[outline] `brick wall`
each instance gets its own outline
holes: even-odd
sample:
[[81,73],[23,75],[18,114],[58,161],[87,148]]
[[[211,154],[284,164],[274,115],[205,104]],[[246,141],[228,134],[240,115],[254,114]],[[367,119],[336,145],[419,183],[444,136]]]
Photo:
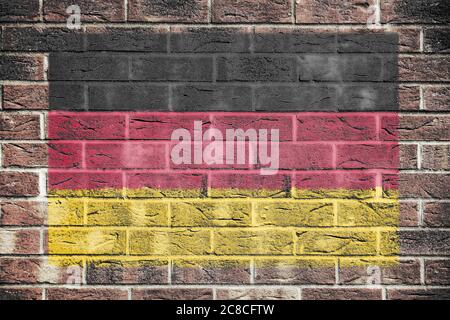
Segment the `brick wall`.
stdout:
[[[154,299],[161,298],[214,299],[257,298],[292,299],[400,299],[449,298],[450,126],[449,107],[448,0],[325,0],[188,0],[184,1],[148,0],[63,0],[0,0],[1,45],[0,66],[1,95],[0,128],[1,149],[0,194],[0,299]],[[259,176],[260,163],[249,166],[174,166],[168,159],[170,131],[178,126],[191,130],[192,120],[201,120],[205,128],[244,127],[248,123],[261,128],[280,128],[280,170],[276,176]],[[74,3],[81,7],[82,30],[68,30],[66,8]],[[372,94],[362,105],[358,89]],[[377,24],[369,30],[367,21]]]

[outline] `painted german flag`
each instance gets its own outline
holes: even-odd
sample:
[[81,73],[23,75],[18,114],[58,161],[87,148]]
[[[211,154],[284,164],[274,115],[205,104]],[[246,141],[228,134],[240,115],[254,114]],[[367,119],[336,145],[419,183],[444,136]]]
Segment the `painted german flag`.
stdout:
[[169,30],[148,28],[146,41],[134,39],[125,29],[117,29],[105,39],[103,31],[85,33],[85,51],[53,53],[49,56],[50,110],[48,117],[49,161],[48,184],[49,208],[48,251],[58,263],[69,264],[86,263],[93,267],[116,265],[135,267],[156,267],[168,261],[174,266],[211,265],[226,269],[242,264],[275,266],[286,263],[322,267],[340,265],[378,265],[394,262],[399,249],[396,234],[399,216],[397,188],[398,163],[397,36],[391,33],[317,33],[291,28],[273,30],[261,27],[177,28]]

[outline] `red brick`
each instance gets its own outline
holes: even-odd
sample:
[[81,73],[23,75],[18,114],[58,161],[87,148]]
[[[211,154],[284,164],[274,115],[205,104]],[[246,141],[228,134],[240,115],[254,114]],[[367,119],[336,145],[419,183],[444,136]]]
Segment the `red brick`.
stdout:
[[214,189],[236,189],[237,196],[239,197],[238,193],[240,189],[262,189],[273,190],[275,195],[288,192],[290,187],[290,178],[287,176],[279,174],[275,175],[261,175],[258,173],[212,173],[210,177],[211,181],[209,186]]
[[450,116],[432,116],[410,115],[402,115],[400,118],[399,136],[401,141],[410,140],[435,141],[445,141],[450,140]]
[[18,230],[0,229],[0,240],[2,240],[0,243],[0,254],[40,254],[40,234],[39,230],[35,230],[25,229]]
[[415,202],[400,202],[400,209],[399,226],[404,227],[414,227],[418,226],[419,217],[418,214],[418,204]]
[[90,113],[51,112],[48,116],[48,135],[50,139],[77,140],[87,140],[96,139],[100,140],[105,139],[121,139],[125,137],[125,116],[120,114]]
[[212,18],[213,22],[226,23],[234,23],[238,22],[245,23],[291,23],[293,19],[291,11],[292,11],[292,2],[289,0],[214,0],[212,8]]
[[6,110],[25,110],[36,109],[34,110],[47,109],[48,107],[48,85],[3,85],[3,108]]
[[432,289],[434,288],[427,289],[422,288],[418,289],[388,289],[387,296],[389,300],[450,300],[450,289],[446,288],[440,289]]
[[40,11],[39,1],[29,0],[18,0],[14,1],[3,1],[0,14],[0,22],[22,22],[35,21],[39,20],[39,9]]
[[[124,20],[125,16],[125,10],[124,1],[120,0],[110,0],[106,1],[102,0],[99,1],[95,0],[79,0],[76,4],[80,7],[81,15],[81,21],[88,22],[119,22]],[[64,22],[68,19],[69,15],[66,11],[69,6],[75,4],[70,0],[46,0],[43,7],[44,13],[44,21],[60,22]]]
[[[48,177],[48,186],[49,192],[60,190],[65,190],[69,193],[70,190],[86,190],[87,194],[90,190],[113,189],[119,189],[115,195],[120,195],[123,184],[122,181],[122,174],[118,172],[103,172],[105,171],[96,172],[76,171],[78,172],[66,171],[49,170]],[[114,197],[114,194],[110,195]]]
[[305,300],[381,300],[382,296],[381,289],[367,289],[363,288],[359,289],[336,288],[306,288],[302,290],[302,299]]
[[293,288],[256,288],[248,289],[242,288],[244,289],[218,289],[216,294],[218,300],[294,300],[298,299],[298,294],[297,289]]
[[299,144],[281,143],[280,146],[279,156],[280,160],[280,169],[328,169],[333,167],[332,158],[332,146],[327,144]]
[[47,288],[46,291],[47,300],[128,300],[128,294],[126,289],[113,289],[109,288],[105,289],[101,288],[69,288]]
[[334,172],[320,171],[315,172],[297,173],[295,176],[293,185],[299,189],[308,189],[312,190],[329,189],[352,189],[356,190],[373,189],[376,187],[376,175],[372,173],[349,171]]
[[437,227],[441,228],[450,227],[450,202],[431,202],[424,204],[424,224],[429,227]]
[[0,225],[6,226],[10,225],[19,226],[23,226],[42,225],[45,223],[46,213],[46,204],[42,202],[30,201],[6,201],[1,203]]
[[380,140],[385,141],[398,141],[399,116],[397,115],[391,115],[387,116],[384,116],[380,117],[380,131],[379,136]]
[[40,131],[39,116],[37,115],[11,114],[13,113],[2,113],[0,116],[0,139],[9,140],[17,140],[21,139],[25,140],[38,139],[40,138]]
[[2,287],[4,288],[0,288],[0,300],[41,300],[42,298],[42,289],[36,288],[8,288]]
[[398,99],[399,109],[402,110],[419,110],[420,106],[420,88],[419,86],[409,85],[399,85],[398,88]]
[[399,177],[399,186],[400,196],[404,198],[433,198],[440,199],[449,198],[450,194],[449,192],[450,178],[450,174],[430,174],[406,173],[402,173]]
[[213,300],[213,294],[212,289],[202,288],[189,289],[177,288],[168,288],[166,289],[132,289],[132,299],[135,300]]
[[437,82],[450,81],[450,58],[446,57],[436,57],[428,55],[426,56],[400,56],[398,60],[398,75],[400,81],[411,82],[421,81],[428,82]]
[[180,2],[163,0],[128,0],[128,21],[157,22],[176,22],[199,23],[208,23],[208,0],[189,0]]
[[439,170],[450,170],[450,145],[424,145],[422,151],[422,169]]
[[2,148],[3,154],[3,165],[6,167],[43,167],[47,165],[47,147],[44,143],[39,144],[35,143],[14,143],[9,144],[3,144]]
[[38,175],[34,173],[8,172],[0,172],[0,196],[35,196],[39,194],[39,182]]
[[166,167],[166,146],[162,144],[146,143],[138,142],[140,143],[124,142],[122,143],[104,143],[86,144],[86,167],[94,169],[161,169]]
[[0,56],[0,65],[2,65],[2,69],[0,69],[0,80],[44,80],[44,58],[42,55],[34,56],[8,55]]
[[39,266],[40,260],[35,258],[5,258],[0,258],[0,284],[34,284],[39,282]]
[[297,0],[296,9],[296,23],[326,23],[330,24],[337,23],[366,23],[374,11],[370,10],[370,6],[372,6],[377,2],[374,0],[352,0],[348,1],[328,0]]
[[53,142],[48,144],[48,168],[80,168],[82,165],[82,145],[78,143]]
[[347,169],[367,169],[378,168],[385,169],[389,168],[393,169],[397,169],[399,165],[399,146],[396,144],[350,144],[348,145],[337,145],[337,167]]
[[301,115],[297,116],[297,140],[302,141],[325,141],[329,140],[334,141],[344,140],[351,141],[357,141],[376,140],[377,135],[376,130],[376,120],[374,116],[341,114],[331,115],[321,115]]
[[399,166],[400,169],[417,169],[417,156],[418,154],[417,149],[417,145],[413,144],[402,144],[404,145],[400,145],[400,152],[399,156],[400,161]]
[[425,109],[431,111],[450,111],[450,86],[428,86],[423,88],[424,106]]
[[440,285],[447,286],[450,282],[450,260],[444,259],[446,260],[425,260],[425,285]]

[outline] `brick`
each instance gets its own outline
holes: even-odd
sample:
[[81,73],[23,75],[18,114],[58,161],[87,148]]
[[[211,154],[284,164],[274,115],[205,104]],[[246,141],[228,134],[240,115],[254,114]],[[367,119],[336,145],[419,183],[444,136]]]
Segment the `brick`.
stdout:
[[176,2],[165,0],[130,0],[128,4],[128,21],[147,22],[171,22],[204,23],[208,23],[208,4],[207,0],[200,0],[176,1]]
[[39,180],[38,175],[34,173],[14,172],[0,172],[0,196],[12,197],[33,196],[37,196],[39,193]]
[[0,58],[0,65],[2,65],[2,69],[0,71],[0,80],[44,80],[44,57],[41,55],[34,56],[14,55],[2,55]]
[[399,136],[402,141],[407,140],[437,141],[445,141],[450,140],[450,117],[442,116],[420,116],[422,115],[412,116],[402,115],[400,118]]
[[[392,265],[382,263],[382,261],[373,260],[369,260],[365,263],[373,265],[363,266],[347,266],[349,265],[340,266],[339,275],[340,284],[345,285],[363,285],[370,284],[374,285],[378,284],[387,285],[420,285],[420,264],[418,260],[401,260],[396,262]],[[378,265],[380,278],[375,275],[373,267]]]
[[86,53],[65,53],[55,53],[49,56],[49,63],[48,76],[49,80],[69,80],[73,81],[82,80],[103,80],[107,81],[118,80],[129,80],[128,70],[129,72],[129,60],[127,56],[123,54],[101,53],[94,53],[90,52]]
[[65,171],[49,170],[48,179],[48,191],[50,195],[73,196],[90,196],[94,197],[98,196],[105,197],[118,197],[122,195],[122,188],[123,184],[122,179],[122,173],[118,172],[105,172],[69,171]]
[[88,200],[87,204],[86,213],[87,224],[91,226],[131,226],[142,227],[163,226],[167,226],[168,222],[168,212],[169,208],[168,204],[160,202],[161,203],[137,200],[128,201],[120,200],[116,201],[106,200]]
[[296,71],[296,60],[290,57],[270,56],[239,56],[235,57],[217,57],[217,81],[270,81],[289,82],[296,81],[297,76]]
[[253,198],[264,197],[271,197],[275,198],[282,197],[287,197],[290,190],[290,177],[283,175],[274,175],[266,176],[258,174],[232,173],[213,173],[210,177],[210,196],[220,198],[238,198],[249,197]]
[[131,59],[131,71],[130,76],[132,80],[165,81],[188,81],[209,82],[213,80],[213,61],[212,57],[186,57],[166,56],[162,57],[138,56]]
[[259,226],[263,226],[267,225],[272,226],[295,226],[299,227],[314,226],[333,226],[334,222],[334,212],[332,203],[316,202],[280,202],[260,203],[256,202],[254,206],[255,224]]
[[252,111],[252,90],[250,86],[240,85],[212,84],[191,84],[189,85],[174,85],[172,88],[172,95],[171,108],[175,111]]
[[47,105],[49,109],[62,110],[74,110],[85,111],[87,108],[87,97],[90,93],[85,94],[88,89],[83,83],[65,82],[50,81],[48,88],[48,99]]
[[258,288],[244,289],[246,288],[238,289],[224,289],[218,288],[216,294],[218,300],[298,300],[298,291],[294,288]]
[[434,57],[429,55],[427,56],[400,56],[398,59],[398,80],[406,82],[446,82],[450,81],[450,58],[446,57]]
[[66,28],[48,27],[5,27],[3,30],[3,49],[10,51],[32,51],[43,52],[66,51],[84,51],[83,34],[79,31]]
[[39,230],[25,229],[18,230],[0,229],[0,254],[5,255],[15,254],[20,254],[24,255],[26,254],[31,255],[40,254],[40,234]]
[[364,169],[379,168],[381,169],[386,168],[397,169],[399,164],[399,146],[396,144],[343,144],[341,145],[337,145],[336,157],[337,167],[347,169]]
[[117,285],[118,284],[166,284],[168,279],[168,262],[163,260],[137,260],[139,259],[128,260],[116,259],[112,258],[110,259],[101,259],[103,260],[92,259],[87,261],[86,280],[87,284]]
[[45,223],[46,213],[46,204],[42,202],[30,201],[11,201],[2,201],[0,204],[1,208],[0,225],[5,226],[11,225],[12,226],[27,226],[42,225]]
[[399,231],[395,233],[391,232],[381,233],[381,253],[384,255],[415,255],[434,256],[447,255],[450,251],[450,242],[447,231],[433,230],[429,230]]
[[372,201],[353,201],[347,202],[338,203],[338,226],[352,226],[356,227],[373,226],[390,226],[394,227],[398,226],[399,222],[400,209],[398,203],[394,202],[392,203],[388,203]]
[[257,259],[255,262],[255,283],[260,284],[306,284],[335,284],[335,261],[332,259],[323,259],[319,260],[309,259],[290,259],[284,260],[269,259],[263,260]]
[[257,230],[235,229],[228,229],[224,230],[216,229],[214,236],[214,241],[215,247],[213,252],[217,255],[287,255],[292,254],[293,248],[293,238],[290,230],[273,229],[271,230],[266,229]]
[[448,186],[450,182],[450,175],[444,174],[401,174],[399,178],[399,185],[400,195],[403,197],[407,197],[411,198],[418,197],[429,198],[444,199],[449,197]]
[[0,300],[41,300],[42,298],[42,289],[38,288],[10,288],[2,287],[4,288],[0,288]]
[[[86,0],[81,0],[76,4],[80,7],[81,15],[81,22],[119,22],[124,20],[125,16],[125,6],[123,1],[119,0],[104,1]],[[66,11],[69,6],[74,4],[69,0],[46,0],[43,7],[44,19],[46,21],[57,22],[66,21],[70,15]]]
[[87,228],[55,228],[48,228],[48,254],[61,254],[76,255],[80,254],[87,255],[95,255],[99,254],[110,255],[125,254],[126,248],[126,236],[124,230],[105,229],[99,230]]
[[396,114],[389,114],[391,115],[381,116],[379,119],[380,130],[378,134],[379,134],[379,139],[383,141],[397,141],[399,140],[399,136],[398,132],[400,124],[400,120],[398,115]]
[[416,23],[420,24],[447,23],[450,21],[448,15],[444,14],[449,10],[449,5],[447,1],[443,0],[383,0],[380,2],[381,10],[381,23]]
[[163,288],[161,289],[132,289],[132,299],[135,300],[213,300],[213,290],[206,288],[191,288],[187,289],[181,288]]
[[409,145],[400,145],[400,149],[399,160],[400,169],[417,169],[418,165],[417,160],[417,145],[411,144],[407,144]]
[[179,201],[175,203],[171,203],[171,226],[180,227],[222,227],[245,226],[251,226],[251,203],[233,202],[216,202],[212,201],[204,202],[183,202]]
[[363,288],[359,289],[341,288],[306,288],[302,290],[302,299],[305,300],[382,300],[382,289],[369,289]]
[[82,144],[76,143],[66,143],[56,142],[54,143],[49,143],[47,152],[48,152],[48,168],[81,168],[82,164]]
[[272,0],[259,0],[255,1],[249,0],[240,1],[236,0],[217,0],[213,2],[212,9],[212,21],[218,23],[269,23],[292,23],[292,3],[287,0],[276,1]]
[[448,101],[450,101],[450,86],[435,86],[431,87],[424,87],[423,91],[424,101],[424,109],[431,111],[446,111],[450,110],[450,107]]
[[398,106],[399,110],[419,110],[420,106],[420,88],[419,86],[407,85],[399,85],[398,88],[398,101],[399,105]]
[[179,229],[173,228],[169,230],[165,229],[157,230],[142,230],[130,231],[129,249],[131,254],[138,255],[161,255],[165,256],[172,255],[202,255],[209,254],[210,250],[210,231],[202,229]]
[[39,115],[29,115],[21,114],[5,113],[0,114],[0,137],[4,140],[31,140],[40,138],[40,130]]
[[46,294],[47,300],[128,300],[128,293],[126,289],[96,288],[46,288]]
[[84,208],[85,202],[83,199],[71,198],[48,198],[48,215],[47,224],[50,226],[81,226],[84,224],[85,206]]
[[344,3],[339,1],[331,0],[322,1],[316,0],[297,0],[296,5],[296,23],[365,23],[368,21],[369,17],[373,15],[373,11],[370,7],[376,5],[374,0],[363,1],[357,0],[348,1]]
[[152,27],[148,28],[138,27],[121,28],[107,27],[88,27],[86,30],[86,39],[87,43],[86,48],[89,51],[121,51],[144,52],[167,52],[167,42],[168,34],[164,28]]
[[3,108],[6,110],[27,110],[34,109],[39,110],[48,108],[48,85],[3,85]]
[[400,209],[399,226],[404,227],[416,227],[418,224],[419,219],[418,208],[418,204],[415,202],[400,202]]
[[[88,89],[88,96],[89,102],[88,109],[92,111],[132,110],[146,110],[169,111],[169,99],[168,86],[155,84],[139,83],[130,84],[122,83],[109,83],[105,82],[103,83],[89,84]],[[58,104],[54,106],[58,109]]]
[[450,52],[450,44],[449,40],[450,36],[450,28],[429,28],[425,29],[424,38],[424,46],[425,52],[447,53]]
[[[342,111],[398,111],[399,106],[397,85],[392,83],[382,83],[374,82],[363,84],[360,83],[342,84],[336,87],[337,110]],[[353,77],[351,74],[352,71],[347,75],[349,78],[354,77],[357,82],[360,82],[355,78],[369,78],[371,77],[376,80],[376,74],[383,78],[390,78],[389,80],[396,82],[395,68],[390,68],[388,72],[385,70],[382,76],[377,70],[372,74],[370,70],[366,69],[361,75],[358,75],[356,70]],[[353,68],[354,66],[350,63],[347,68]],[[385,69],[389,68],[386,64]],[[331,77],[335,77],[333,73]],[[367,67],[370,67],[368,63]]]
[[429,227],[450,227],[450,202],[428,202],[424,204],[424,224]]
[[303,230],[296,233],[297,240],[296,247],[296,253],[303,255],[372,255],[376,253],[376,234],[369,231],[310,231]]
[[39,20],[39,15],[40,11],[39,2],[32,0],[18,0],[13,2],[7,1],[2,1],[0,5],[0,22],[22,22],[35,21]]
[[121,139],[125,138],[125,116],[118,114],[84,113],[52,112],[48,114],[48,136],[50,139],[73,140],[91,140],[114,139]]
[[172,263],[172,283],[177,284],[250,284],[250,260],[238,260],[226,259],[214,260],[196,259],[194,260],[184,259],[182,260],[174,260]]
[[432,170],[450,170],[450,145],[424,145],[422,151],[422,168]]
[[425,260],[425,284],[430,285],[440,285],[447,286],[450,280],[450,273],[448,272],[450,269],[450,260]]
[[344,140],[351,141],[360,141],[375,140],[377,136],[376,131],[376,126],[375,117],[372,116],[337,114],[335,115],[299,115],[296,117],[297,131],[297,141],[333,141]]
[[299,144],[281,143],[279,147],[280,161],[280,169],[323,169],[332,168],[332,146],[325,144]]
[[124,142],[122,143],[92,143],[85,146],[86,167],[93,169],[163,169],[166,165],[166,148],[164,144],[144,143],[138,143]]
[[245,28],[240,27],[232,28],[228,27],[224,28],[220,27],[210,27],[206,28],[190,27],[172,27],[171,31],[170,48],[171,52],[190,53],[198,53],[202,52],[221,53],[240,52],[250,53],[250,47],[251,29],[247,27]]
[[[276,114],[258,114],[248,115],[240,113],[235,114],[231,113],[226,115],[220,115],[212,114],[211,126],[216,129],[220,130],[223,134],[223,138],[226,139],[226,130],[230,129],[237,130],[241,129],[246,132],[249,130],[255,130],[261,136],[261,130],[267,130],[267,139],[271,141],[293,141],[293,133],[292,117]],[[272,136],[271,129],[278,130],[278,138]],[[244,138],[247,140],[256,140],[250,136]],[[244,136],[235,134],[242,139]]]
[[432,288],[429,289],[422,288],[418,289],[388,289],[387,294],[387,298],[390,300],[450,300],[450,290],[447,288],[438,289]]
[[18,144],[12,143],[10,144],[3,144],[2,148],[3,156],[3,165],[6,167],[43,167],[47,166],[47,147],[45,144],[29,143],[20,143]]

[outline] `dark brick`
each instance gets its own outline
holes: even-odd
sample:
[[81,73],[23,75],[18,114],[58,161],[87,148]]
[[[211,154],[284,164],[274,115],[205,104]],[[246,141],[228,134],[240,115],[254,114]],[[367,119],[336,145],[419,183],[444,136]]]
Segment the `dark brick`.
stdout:
[[140,57],[134,57],[131,62],[131,74],[130,76],[132,80],[168,81],[212,81],[213,73],[213,61],[212,57],[176,57],[172,56],[152,57],[138,56]]
[[381,300],[382,296],[381,289],[369,289],[363,288],[359,289],[335,288],[306,288],[302,290],[302,300]]
[[396,84],[392,83],[366,83],[368,84],[359,83],[357,84],[340,84],[336,86],[337,94],[337,104],[339,111],[397,111],[399,107],[398,89]]
[[132,289],[132,299],[135,300],[213,300],[213,294],[212,289],[195,288],[191,289],[177,288],[163,288],[161,289]]
[[291,11],[292,2],[288,0],[214,0],[212,7],[212,18],[213,22],[229,23],[242,22],[255,22],[278,23],[291,23],[293,18]]
[[9,196],[13,197],[30,196],[37,196],[39,193],[39,182],[38,177],[35,173],[7,172],[0,172],[0,196]]
[[247,28],[222,28],[218,27],[210,28],[178,27],[173,27],[171,30],[170,48],[171,52],[220,52],[224,53],[235,52],[250,52],[250,45],[251,29]]
[[296,288],[253,288],[245,289],[247,288],[226,289],[218,288],[217,291],[217,299],[220,300],[294,300],[298,299],[298,293]]
[[2,55],[0,58],[0,66],[3,66],[0,70],[0,80],[44,80],[44,63],[43,56],[29,56],[7,55]]
[[412,144],[410,145],[400,145],[400,169],[417,169],[417,145]]
[[61,82],[51,81],[49,85],[49,93],[48,104],[50,109],[65,110],[83,110],[87,108],[86,93],[87,89],[85,85],[67,82]]
[[220,85],[178,85],[173,87],[172,90],[171,110],[174,111],[252,111],[252,92],[251,88],[246,86]]
[[398,87],[398,98],[399,110],[418,110],[420,107],[420,88],[419,86],[409,85],[401,85],[399,86]]
[[424,224],[429,227],[437,227],[441,228],[450,227],[450,202],[428,202],[430,203],[425,203],[424,208]]
[[3,42],[4,50],[17,51],[38,51],[42,52],[65,51],[84,51],[83,34],[79,31],[66,28],[46,27],[5,27],[3,31]]
[[47,164],[47,145],[42,143],[11,143],[7,144],[3,144],[2,148],[3,156],[3,165],[6,167],[45,167]]
[[163,85],[139,84],[111,83],[105,83],[101,84],[95,84],[89,85],[89,110],[155,110],[168,111],[168,87]]
[[381,53],[385,53],[398,52],[400,48],[399,45],[399,35],[396,33],[387,33],[365,31],[361,31],[358,33],[339,33],[337,39],[337,48],[338,52],[348,52],[375,53],[373,52]]
[[[407,231],[401,230],[397,232],[398,241],[400,246],[400,255],[418,255],[431,256],[450,255],[450,239],[447,231],[433,230],[421,230]],[[387,249],[381,248],[382,253],[389,253]],[[383,242],[387,243],[387,238]]]
[[424,108],[429,111],[450,111],[450,86],[431,86],[423,88],[424,104]]
[[291,81],[296,81],[297,76],[296,71],[296,59],[289,57],[253,56],[239,56],[235,57],[219,57],[218,60],[217,70],[218,74],[217,81],[278,81],[282,82]]
[[427,174],[403,173],[400,174],[398,183],[399,185],[400,197],[405,198],[431,198],[442,199],[449,198],[450,194],[450,174]]
[[42,289],[38,288],[8,288],[2,287],[4,288],[0,288],[0,300],[41,300],[42,298]]
[[450,3],[446,0],[381,0],[380,4],[381,6],[381,21],[384,23],[416,23],[420,24],[433,23],[450,23],[450,15],[447,14],[450,10]]
[[47,288],[46,291],[47,300],[128,300],[128,294],[126,289],[96,288],[78,288],[74,289],[70,288]]
[[120,0],[79,0],[75,3],[71,0],[45,0],[43,8],[45,21],[52,21],[57,22],[66,21],[70,15],[66,11],[68,7],[75,4],[80,7],[81,15],[81,21],[86,22],[115,22],[124,21],[125,15],[125,10],[124,1]]
[[424,36],[424,46],[425,52],[431,52],[446,53],[450,52],[450,28],[431,28],[429,29],[425,29]]
[[40,7],[39,5],[39,1],[35,0],[18,0],[14,1],[4,0],[0,0],[0,22],[18,22],[35,21],[39,20],[39,11]]
[[444,115],[442,116],[433,116],[411,115],[401,115],[399,125],[398,132],[399,136],[402,141],[414,140],[425,141],[446,141],[450,140],[450,117]]
[[404,227],[414,227],[418,225],[419,218],[418,209],[418,204],[415,202],[405,201],[401,201],[400,204],[400,209],[399,226]]
[[425,56],[400,56],[398,60],[398,80],[406,82],[441,82],[450,81],[450,57],[445,56],[435,57],[431,55]]
[[439,170],[450,170],[450,145],[424,145],[422,151],[422,169]]
[[49,58],[49,80],[128,80],[128,74],[129,66],[128,57],[125,55],[94,53],[81,53],[77,54],[73,53],[61,53],[59,54],[51,54]]
[[297,0],[296,11],[296,23],[366,23],[371,15],[373,15],[373,10],[369,7],[372,6],[377,2],[374,0],[351,0],[347,1],[325,0]]
[[430,285],[441,285],[448,286],[450,282],[450,260],[425,260],[425,284]]
[[0,116],[0,138],[6,140],[28,139],[29,140],[36,139],[40,139],[40,132],[39,115],[14,114],[10,113],[2,113]]
[[3,108],[7,110],[15,110],[46,109],[48,108],[48,85],[31,85],[3,85]]
[[390,300],[450,300],[450,289],[446,288],[440,289],[425,289],[419,288],[421,289],[388,289],[387,294],[387,298]]
[[128,0],[128,21],[151,22],[176,22],[199,23],[208,23],[208,0]]
[[153,27],[149,28],[134,27],[128,28],[96,27],[89,27],[86,34],[88,51],[125,51],[148,52],[167,52],[167,42],[168,34],[164,28],[157,28]]

